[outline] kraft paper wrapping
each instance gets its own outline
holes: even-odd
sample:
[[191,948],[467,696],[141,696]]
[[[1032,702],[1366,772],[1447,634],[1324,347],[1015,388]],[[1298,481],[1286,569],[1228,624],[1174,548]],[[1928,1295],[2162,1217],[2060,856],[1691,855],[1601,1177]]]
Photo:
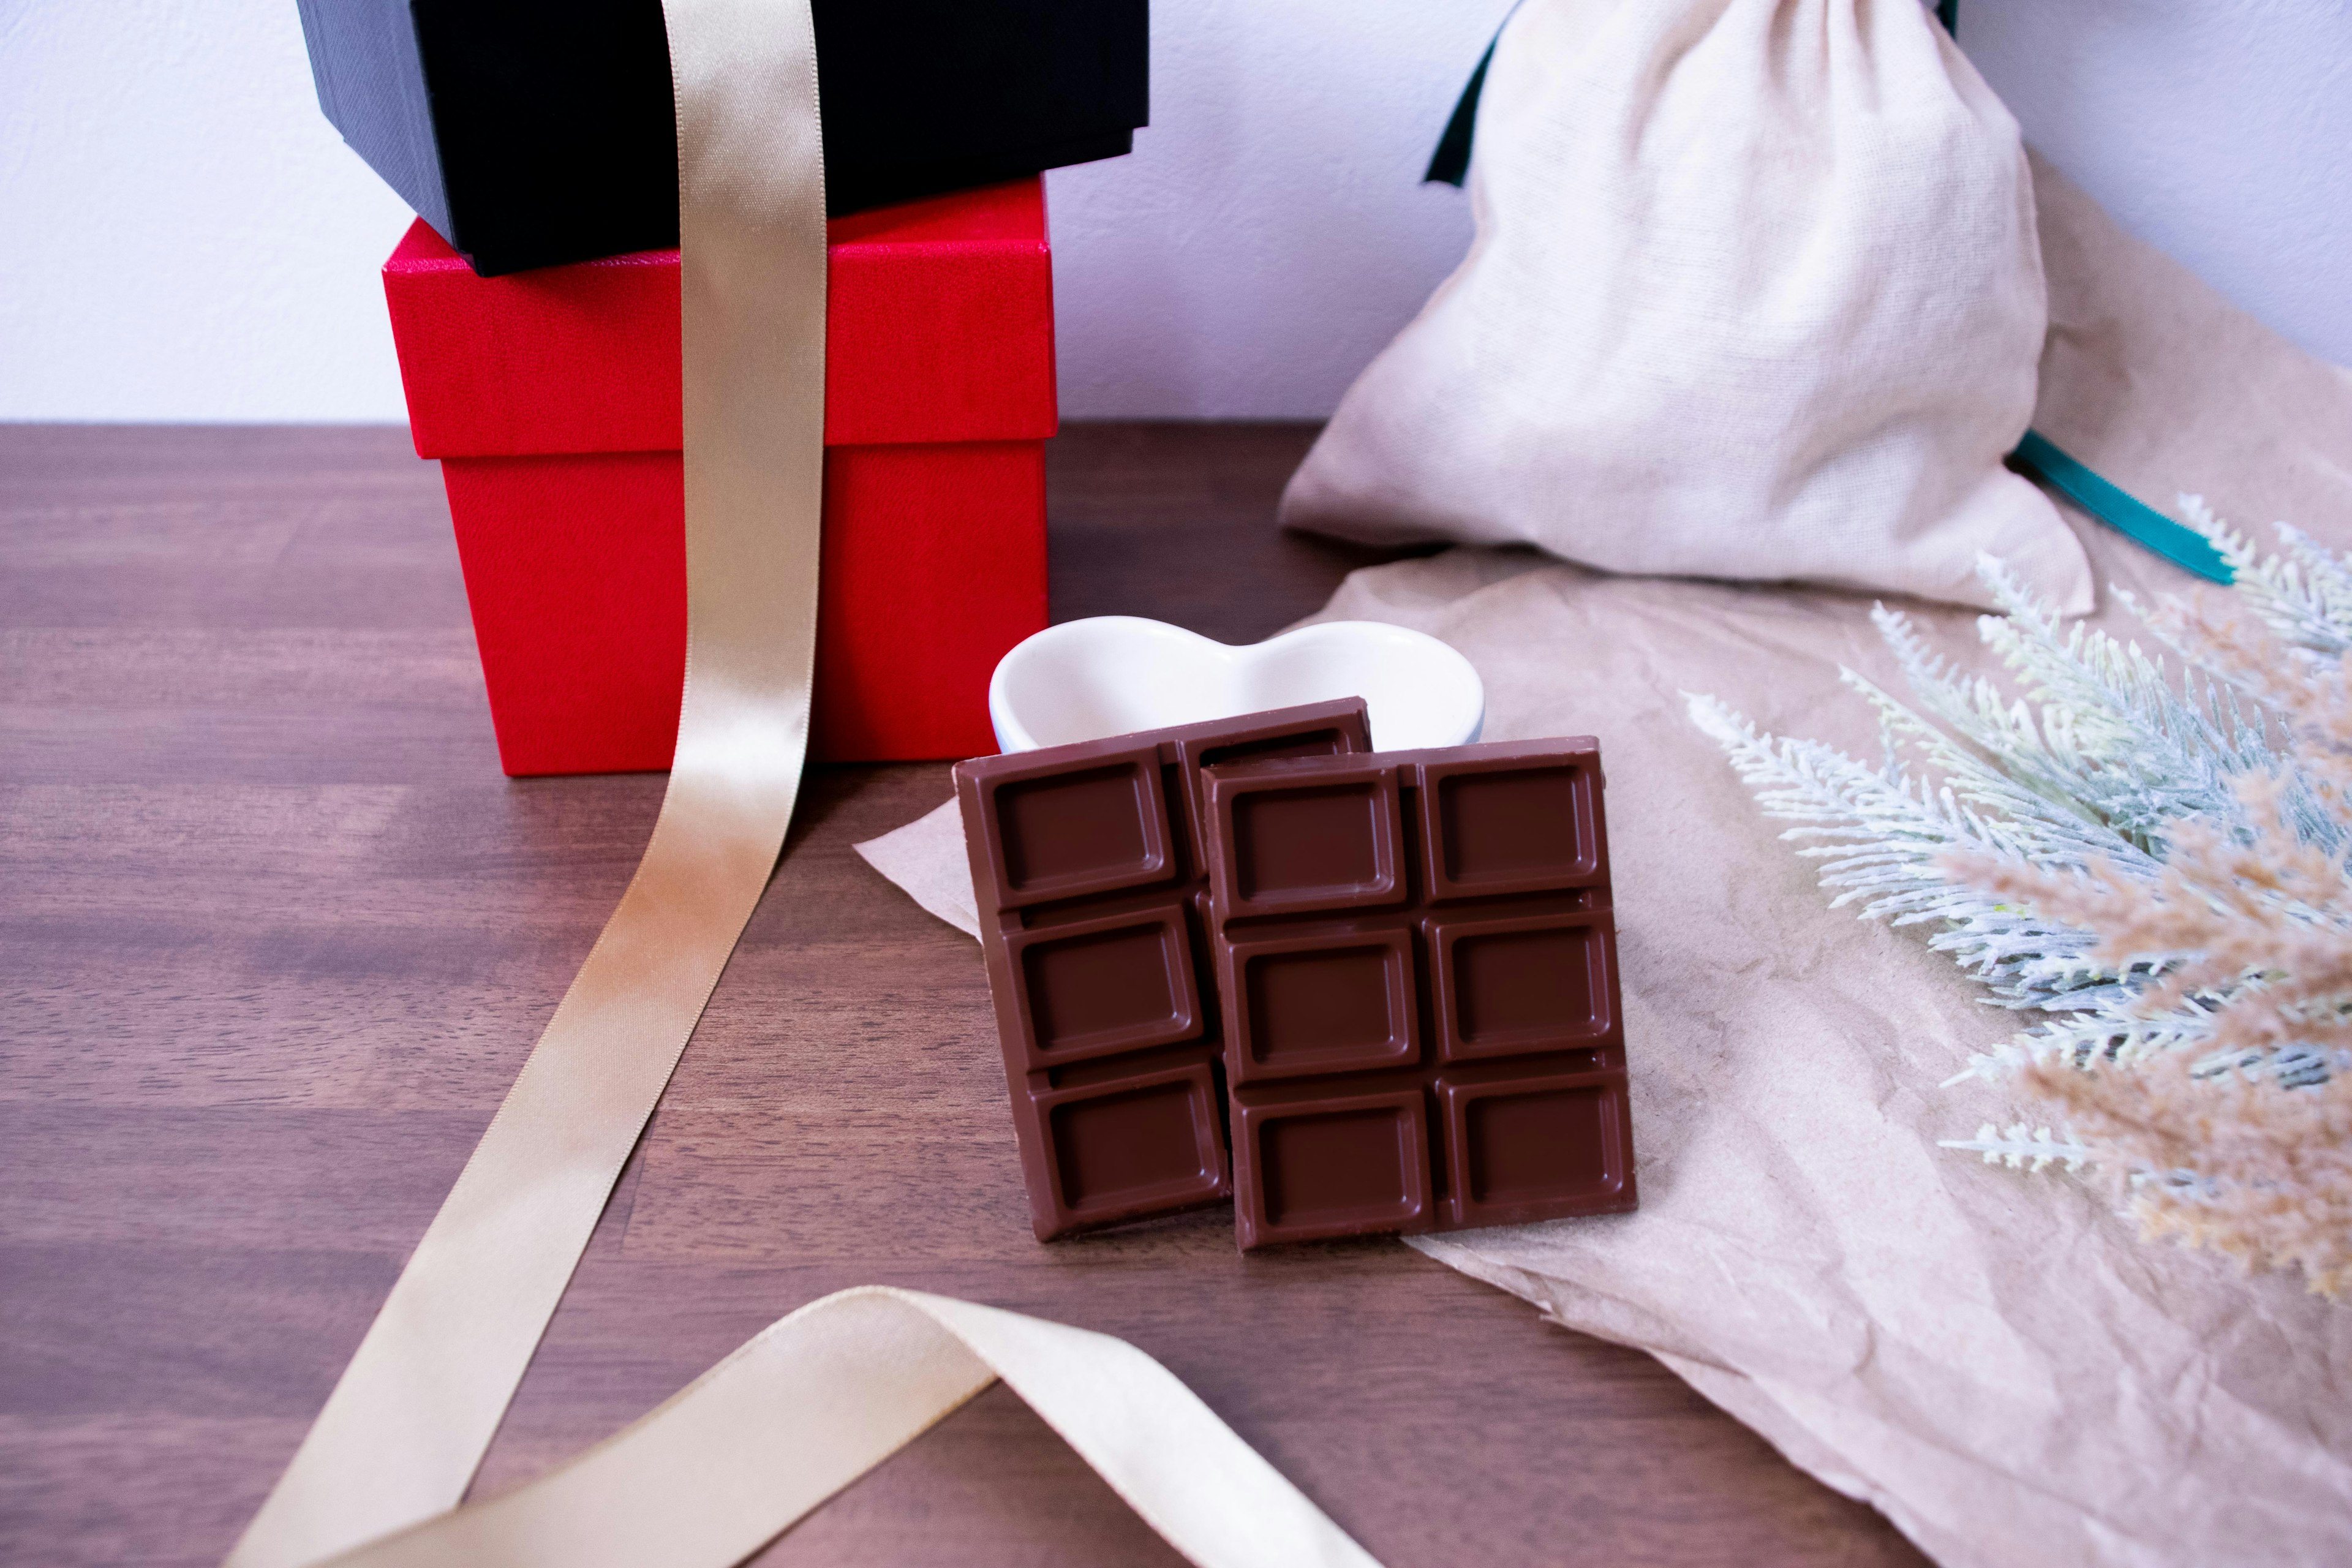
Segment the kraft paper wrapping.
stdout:
[[[1684,692],[1713,692],[1773,731],[1822,738],[1875,757],[1878,736],[1860,701],[1837,684],[1841,663],[1900,689],[1862,599],[1828,593],[1601,576],[1524,552],[1465,551],[1356,573],[1318,618],[1383,619],[1438,635],[1470,657],[1486,680],[1491,738],[1597,733],[1610,769],[1612,845],[1643,1208],[1628,1215],[1413,1238],[1420,1250],[1528,1300],[1561,1325],[1647,1350],[1829,1486],[1871,1503],[1949,1568],[2352,1563],[2352,1310],[2308,1295],[2294,1275],[2242,1279],[2213,1256],[2147,1245],[2084,1183],[1994,1167],[1938,1146],[2008,1110],[1989,1087],[1937,1087],[2014,1025],[1918,938],[1827,908],[1827,897],[1684,711]],[[2186,490],[2252,530],[2291,520],[2338,549],[2352,547],[2352,375],[2304,356],[2116,227],[2084,195],[2035,165],[2053,317],[2035,425],[2107,478],[2167,508]],[[2191,578],[2076,516],[2103,589],[2094,624],[2127,633],[2134,623],[2109,590],[2187,593]],[[926,818],[867,848],[886,867],[926,858],[918,897],[940,910],[963,865],[953,816]],[[1948,650],[1980,663],[1970,614],[1925,608],[1920,622]]]

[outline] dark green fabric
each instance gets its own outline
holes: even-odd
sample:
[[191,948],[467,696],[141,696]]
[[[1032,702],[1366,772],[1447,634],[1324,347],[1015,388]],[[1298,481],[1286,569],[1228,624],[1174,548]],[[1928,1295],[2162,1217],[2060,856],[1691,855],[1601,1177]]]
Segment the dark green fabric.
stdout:
[[1458,187],[1464,184],[1469,163],[1476,110],[1487,69],[1495,50],[1495,41],[1490,41],[1465,88],[1435,148],[1423,183],[1444,183]]
[[2224,584],[2235,580],[2231,569],[2202,534],[2168,517],[2118,488],[2062,450],[2038,431],[2029,430],[2008,461],[2013,468],[2068,499],[2087,513],[2155,553],[2196,574]]

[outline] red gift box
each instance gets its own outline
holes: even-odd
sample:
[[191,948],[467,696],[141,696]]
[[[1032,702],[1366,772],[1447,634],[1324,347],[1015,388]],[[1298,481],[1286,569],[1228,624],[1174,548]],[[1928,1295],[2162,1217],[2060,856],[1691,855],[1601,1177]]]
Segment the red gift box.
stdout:
[[[684,670],[685,612],[677,253],[664,250],[483,279],[420,220],[385,264],[384,279],[417,452],[441,459],[503,764],[510,775],[660,769],[671,763]],[[824,506],[813,756],[834,761],[958,757],[992,751],[984,689],[997,658],[1047,621],[1043,442],[1056,428],[1049,258],[1042,183],[1033,179],[853,216],[830,224]]]

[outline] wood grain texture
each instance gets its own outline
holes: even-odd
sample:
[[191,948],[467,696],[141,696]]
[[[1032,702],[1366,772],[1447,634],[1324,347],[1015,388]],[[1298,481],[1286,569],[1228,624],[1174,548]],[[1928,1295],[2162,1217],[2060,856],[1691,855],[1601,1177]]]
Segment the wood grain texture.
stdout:
[[[0,426],[0,1558],[50,1565],[215,1563],[289,1456],[619,893],[651,826],[658,777],[507,780],[499,774],[437,476],[396,431]],[[1205,1214],[1046,1247],[1030,1238],[982,969],[971,942],[915,909],[849,850],[947,797],[943,766],[819,769],[782,866],[612,1205],[480,1478],[496,1491],[641,1413],[773,1318],[826,1291],[866,1281],[915,1285],[1107,1331],[1155,1353],[1391,1568],[1453,1563],[1892,1564],[1919,1560],[1875,1514],[1816,1485],[1646,1357],[1545,1325],[1524,1305],[1387,1242],[1235,1254],[1227,1215]],[[1050,448],[1055,614],[1153,614],[1236,641],[1317,608],[1347,568],[1379,557],[1274,532],[1273,500],[1312,432],[1298,426],[1074,427]],[[992,1391],[772,1546],[761,1562],[860,1564],[1164,1563],[1174,1558],[1017,1400]]]

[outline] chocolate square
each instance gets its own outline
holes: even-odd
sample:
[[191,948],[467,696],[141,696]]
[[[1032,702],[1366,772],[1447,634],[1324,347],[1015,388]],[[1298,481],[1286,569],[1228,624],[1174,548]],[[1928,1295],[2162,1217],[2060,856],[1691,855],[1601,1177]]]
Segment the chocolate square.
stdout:
[[1039,759],[1054,752],[1027,752],[994,773],[976,775],[981,814],[995,829],[988,839],[992,875],[1007,909],[1163,881],[1171,868],[1168,803],[1162,795],[1159,748],[1148,743],[1108,752],[1078,769]]
[[1402,840],[1399,803],[1394,780],[1381,770],[1359,770],[1343,778],[1294,789],[1236,793],[1211,809],[1219,820],[1215,833],[1229,851],[1210,868],[1223,904],[1243,914],[1266,914],[1392,903],[1402,889]]
[[1433,1000],[1437,1049],[1442,1060],[1457,1061],[1603,1046],[1615,1030],[1616,979],[1608,911],[1574,910],[1477,919],[1442,918],[1425,924],[1432,950]]
[[[1360,752],[1370,748],[1363,702],[1353,699],[960,763],[955,773],[1003,1055],[1035,1231],[1041,1240],[1214,1201],[1232,1192],[1224,1130],[1223,1040],[1205,942],[1207,900],[1200,773],[1211,765]],[[1297,970],[1277,979],[1273,994],[1280,1044],[1295,1048],[1300,982],[1312,993],[1315,976]]]
[[1629,1210],[1637,1202],[1598,744],[1580,739],[1307,760],[1206,772],[1211,938],[1223,1013],[1241,1246],[1373,1232],[1429,1230]]
[[1519,755],[1475,756],[1485,748],[1459,748],[1453,762],[1425,765],[1422,799],[1430,897],[1441,900],[1599,885],[1608,881],[1605,845],[1598,814],[1599,791],[1582,764],[1527,766]]
[[1172,1210],[1217,1200],[1227,1191],[1227,1163],[1213,1064],[1195,1062],[1186,1066],[1034,1094],[1034,1117],[1045,1134],[1039,1149],[1047,1184],[1059,1206],[1062,1229],[1118,1222],[1138,1211]]
[[1419,1058],[1419,1046],[1412,950],[1406,932],[1389,931],[1282,937],[1231,944],[1219,954],[1229,1007],[1227,1070],[1236,1083],[1409,1065]]
[[1460,1226],[1491,1225],[1633,1207],[1631,1156],[1622,1074],[1549,1075],[1496,1082],[1441,1082],[1454,1217]]
[[1034,1069],[1192,1039],[1202,1031],[1200,991],[1195,980],[1188,925],[1181,909],[1164,907],[1007,935],[1008,968],[1016,989],[1026,1068]]
[[1236,1212],[1252,1214],[1273,1239],[1299,1240],[1426,1228],[1432,1211],[1427,1108],[1421,1091],[1410,1085],[1383,1092],[1336,1092],[1309,1098],[1236,1097],[1234,1103]]

